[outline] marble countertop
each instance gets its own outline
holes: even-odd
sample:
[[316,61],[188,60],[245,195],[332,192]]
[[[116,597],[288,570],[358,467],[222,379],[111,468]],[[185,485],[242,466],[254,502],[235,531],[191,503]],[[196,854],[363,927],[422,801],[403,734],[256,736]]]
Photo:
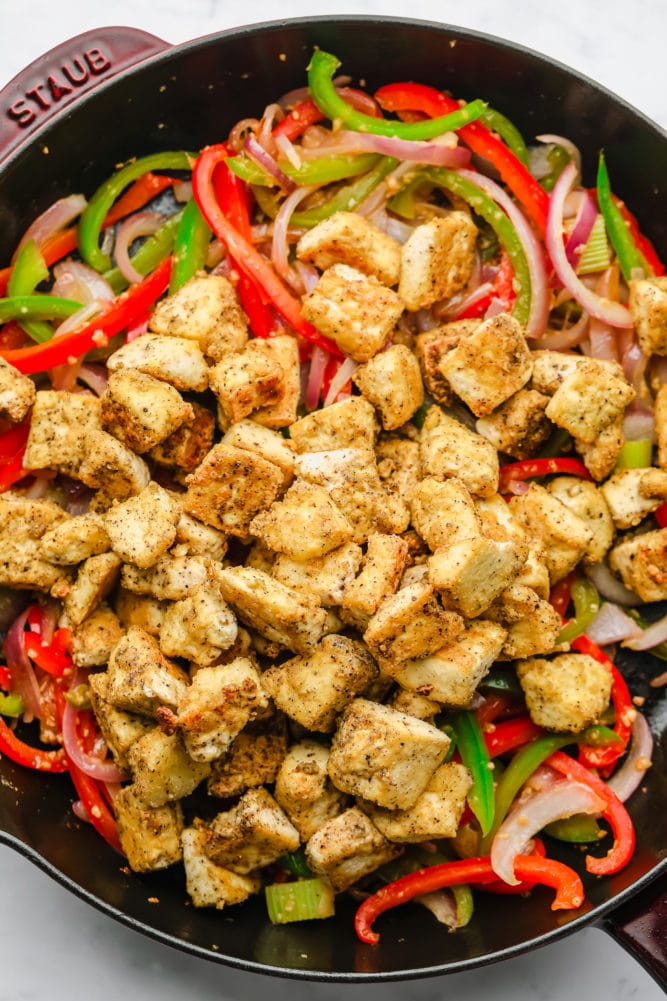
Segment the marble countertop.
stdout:
[[[593,927],[535,952],[478,970],[419,981],[364,985],[315,984],[268,979],[194,959],[141,936],[92,909],[6,847],[0,846],[0,1001],[73,1001],[94,996],[96,1001],[115,1001],[123,995],[145,1001],[180,1001],[184,997],[205,1001],[260,1000],[269,988],[276,1001],[330,1001],[344,994],[353,1001],[435,1001],[446,996],[462,1001],[568,1001],[585,997],[591,1001],[657,1001],[663,994],[645,971],[605,934]],[[0,88],[27,63],[66,38],[102,24],[128,24],[148,31],[173,44],[239,24],[290,16],[341,13],[404,15],[447,22],[498,35],[532,47],[591,76],[667,128],[667,89],[664,85],[664,42],[667,35],[667,3],[657,0],[565,0],[539,5],[533,0],[468,0],[460,7],[447,0],[413,0],[408,9],[398,0],[324,3],[319,0],[289,0],[278,8],[267,0],[244,0],[242,17],[230,0],[117,0],[105,6],[85,0],[32,0],[28,3],[0,0]]]

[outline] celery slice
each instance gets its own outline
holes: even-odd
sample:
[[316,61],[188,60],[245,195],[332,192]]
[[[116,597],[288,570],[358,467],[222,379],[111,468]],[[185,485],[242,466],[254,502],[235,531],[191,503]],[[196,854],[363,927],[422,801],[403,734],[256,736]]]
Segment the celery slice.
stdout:
[[283,924],[298,921],[327,918],[333,916],[335,911],[334,894],[332,887],[319,878],[314,878],[265,886],[265,897],[269,919],[274,924]]
[[610,251],[603,216],[598,214],[592,228],[587,242],[581,254],[576,270],[577,275],[593,273],[601,271],[608,267],[611,261]]

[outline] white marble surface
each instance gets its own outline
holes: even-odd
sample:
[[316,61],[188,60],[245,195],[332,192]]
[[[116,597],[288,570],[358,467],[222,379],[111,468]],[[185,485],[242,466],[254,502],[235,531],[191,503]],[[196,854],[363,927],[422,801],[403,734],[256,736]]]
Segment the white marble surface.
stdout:
[[[429,1001],[451,996],[460,1001],[579,1001],[658,1001],[662,992],[639,965],[601,932],[591,928],[539,951],[487,968],[443,978],[387,984],[341,986],[274,981],[194,959],[140,936],[88,907],[5,847],[0,847],[0,1001],[76,1001],[94,996],[95,1001],[116,1001],[120,997],[156,1001],[260,999],[270,990],[276,1001],[330,1001],[343,995],[355,1001]],[[406,14],[425,19],[445,21],[509,38],[543,52],[595,78],[661,124],[667,127],[667,91],[664,67],[664,46],[667,35],[667,2],[661,0],[558,0],[549,4],[532,0],[466,0],[462,5],[446,0],[414,0],[408,5],[395,0],[326,3],[315,0],[288,0],[279,6],[268,0],[244,0],[242,5],[223,0],[117,0],[103,5],[93,0],[0,0],[0,87],[32,59],[73,34],[109,23],[134,25],[174,43],[236,25],[287,16],[340,13]]]

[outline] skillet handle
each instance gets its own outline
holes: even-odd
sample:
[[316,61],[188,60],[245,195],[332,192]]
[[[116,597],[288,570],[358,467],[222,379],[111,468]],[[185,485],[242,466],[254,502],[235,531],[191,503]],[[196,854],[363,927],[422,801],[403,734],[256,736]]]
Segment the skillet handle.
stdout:
[[108,78],[154,54],[159,53],[169,47],[168,43],[146,32],[129,27],[118,26],[89,30],[62,43],[41,56],[16,75],[0,93],[0,164],[13,152],[53,118]]
[[654,882],[604,918],[599,926],[612,936],[618,943],[638,960],[667,993],[667,876],[663,876],[657,883]]

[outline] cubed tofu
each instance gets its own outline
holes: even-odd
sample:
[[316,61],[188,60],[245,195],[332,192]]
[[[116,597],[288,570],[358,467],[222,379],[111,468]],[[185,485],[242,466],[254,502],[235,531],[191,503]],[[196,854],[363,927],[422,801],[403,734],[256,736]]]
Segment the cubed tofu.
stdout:
[[548,600],[551,589],[549,571],[545,561],[544,553],[539,545],[531,545],[526,562],[515,580],[515,584],[531,588],[541,599]]
[[398,857],[404,850],[402,846],[389,842],[358,807],[352,807],[328,821],[313,834],[306,845],[306,859],[311,870],[330,884],[336,893],[343,891],[380,867]]
[[322,637],[326,631],[327,614],[315,597],[277,581],[264,572],[248,567],[226,567],[219,575],[223,597],[235,610],[239,618],[266,639],[299,653],[307,653]]
[[432,406],[426,416],[420,437],[420,450],[423,473],[439,479],[445,479],[454,476],[460,479],[474,496],[488,497],[498,491],[499,462],[497,451],[491,443],[456,419],[448,416],[438,406]]
[[324,607],[339,606],[347,589],[353,582],[361,564],[363,555],[361,547],[355,543],[350,542],[344,544],[323,556],[305,561],[298,561],[286,555],[278,555],[273,563],[271,573],[278,580],[286,585],[315,595]]
[[213,907],[219,910],[242,902],[252,895],[260,891],[262,884],[261,877],[256,875],[242,875],[222,866],[215,864],[207,854],[207,831],[202,825],[187,827],[182,833],[181,840],[187,892],[194,907]]
[[584,556],[594,535],[584,520],[541,485],[532,482],[527,492],[511,497],[509,503],[512,514],[524,529],[529,541],[540,545],[544,553],[552,585],[568,575]]
[[572,373],[565,378],[554,393],[546,407],[545,414],[553,423],[569,432],[577,441],[589,444],[595,443],[602,431],[616,422],[636,395],[634,389],[624,378],[611,373],[607,367],[593,359],[585,359],[585,364],[578,365]]
[[267,341],[256,339],[248,342],[242,352],[226,354],[210,371],[210,386],[218,402],[219,423],[225,428],[247,417],[259,408],[276,403],[284,392],[282,367],[266,347]]
[[330,732],[333,728],[337,717],[355,696],[364,692],[377,676],[377,666],[364,645],[343,635],[330,635],[324,637],[315,649],[306,656],[299,656],[268,669],[262,676],[262,685],[281,711],[311,731]]
[[209,795],[224,798],[230,798],[242,795],[247,789],[274,783],[287,751],[287,730],[285,717],[279,713],[273,713],[268,717],[249,722],[237,735],[224,755],[213,762],[207,786]]
[[462,539],[471,539],[481,535],[481,520],[472,497],[464,482],[455,477],[444,480],[429,476],[419,482],[412,495],[410,504],[413,526],[432,551]]
[[623,370],[618,362],[598,359],[591,359],[579,354],[569,353],[556,350],[538,350],[532,352],[533,362],[533,369],[531,383],[533,388],[551,397],[569,376],[582,367],[594,371],[603,371],[610,375],[623,379]]
[[507,637],[498,658],[500,660],[510,660],[550,653],[554,650],[557,638],[562,628],[562,620],[559,614],[544,596],[540,596],[530,587],[516,581],[509,585],[485,612],[485,618],[503,625],[507,632]]
[[299,344],[296,337],[286,334],[271,337],[263,341],[264,350],[282,369],[282,390],[279,399],[274,403],[261,407],[253,413],[253,420],[265,427],[276,429],[288,427],[297,419],[297,411],[301,393]]
[[95,501],[95,507],[99,510],[106,510],[114,500],[124,500],[141,492],[150,482],[150,471],[145,461],[113,435],[101,429],[93,429],[87,433],[85,443],[85,453],[79,468],[78,478],[87,486],[98,491]]
[[386,343],[404,309],[404,302],[394,291],[381,284],[377,279],[345,264],[334,264],[325,271],[312,291],[303,299],[302,308],[304,317],[316,327],[323,335],[333,340],[344,353],[356,361],[365,362],[374,356]]
[[121,623],[126,630],[132,626],[136,626],[153,637],[158,637],[162,621],[167,607],[167,603],[146,595],[137,595],[119,586],[115,598],[115,609]]
[[246,658],[237,658],[232,663],[200,668],[194,675],[191,684],[184,689],[179,699],[174,724],[181,733],[186,750],[192,759],[199,762],[211,762],[227,752],[233,740],[249,722],[269,705],[256,667]]
[[429,394],[435,402],[445,406],[451,404],[453,396],[451,388],[441,369],[441,364],[447,355],[463,338],[468,336],[476,330],[481,321],[477,319],[464,319],[451,322],[416,335],[415,340],[415,352],[421,367],[424,383]]
[[192,401],[193,417],[187,420],[163,440],[150,449],[148,457],[159,465],[187,473],[194,471],[212,447],[215,434],[215,418],[210,409]]
[[222,443],[215,444],[198,468],[187,478],[188,489],[183,499],[183,510],[204,523],[227,533],[243,538],[247,537],[249,524],[255,516],[271,504],[283,487],[283,474],[280,468],[259,455]]
[[441,707],[438,702],[427,697],[397,686],[392,694],[385,704],[392,708],[430,723],[434,723],[436,717],[441,713]]
[[280,433],[249,419],[244,419],[234,424],[228,429],[223,438],[224,444],[256,454],[280,468],[283,474],[284,486],[288,488],[294,476],[294,450],[292,441],[283,437]]
[[33,404],[30,427],[23,463],[25,469],[52,469],[77,479],[80,466],[86,455],[86,437],[88,432],[100,427],[100,400],[92,395],[71,393],[63,391],[38,390]]
[[46,559],[41,548],[41,540],[46,533],[69,519],[65,511],[52,501],[44,499],[30,499],[8,492],[0,495],[0,584],[11,588],[47,591],[65,584],[63,568]]
[[284,554],[297,561],[305,561],[323,556],[353,539],[354,528],[323,487],[297,479],[288,490],[281,500],[277,500],[265,511],[257,515],[250,524],[249,531],[271,550]]
[[667,498],[667,471],[651,467],[623,469],[615,473],[601,485],[600,492],[605,500],[616,528],[625,529],[636,527],[643,519],[656,510]]
[[525,542],[513,541],[498,541],[480,536],[472,538],[456,541],[435,551],[428,561],[429,580],[439,594],[443,607],[456,611],[468,619],[481,614],[517,576],[526,560],[529,548]]
[[615,467],[620,453],[625,441],[623,416],[619,415],[617,419],[613,421],[602,430],[595,441],[590,443],[575,439],[574,444],[593,480],[599,481],[604,479],[612,473]]
[[333,786],[327,772],[329,753],[328,748],[312,739],[306,738],[291,746],[284,757],[275,779],[275,798],[298,831],[302,841],[307,841],[327,822],[343,812],[347,804],[347,796]]
[[401,248],[399,243],[366,218],[354,212],[338,211],[303,234],[297,243],[296,254],[299,260],[313,263],[321,272],[335,263],[345,264],[368,275],[373,275],[383,284],[390,286],[396,285],[399,279],[401,260]]
[[382,668],[407,690],[419,693],[450,707],[464,709],[470,706],[477,687],[501,652],[507,636],[506,630],[497,623],[479,619],[466,624],[464,629],[453,639],[429,656],[398,663],[382,662]]
[[239,305],[236,293],[231,283],[224,276],[198,273],[175,293],[167,297],[157,304],[150,317],[150,330],[156,333],[196,341],[207,356],[216,361],[226,353],[241,350],[248,339],[247,321]]
[[450,742],[448,736],[429,723],[367,699],[358,698],[352,701],[341,717],[332,741],[328,765],[328,773],[334,785],[341,791],[390,809],[406,809],[414,805],[446,755]]
[[35,400],[36,390],[34,381],[22,373],[3,358],[0,358],[0,417],[7,419],[14,423],[19,423],[26,417]]
[[411,497],[421,475],[421,466],[418,442],[396,435],[387,435],[380,438],[375,448],[378,473],[384,489],[406,500]]
[[372,617],[363,635],[366,643],[373,654],[384,661],[399,662],[431,654],[457,637],[463,629],[463,621],[457,613],[443,609],[438,602],[432,585],[427,581],[415,581],[384,599]]
[[516,665],[517,675],[523,689],[530,715],[534,722],[548,730],[578,733],[598,720],[609,704],[612,681],[612,675],[609,669],[587,654],[575,653],[564,653],[549,659],[536,657],[518,661]]
[[123,636],[124,630],[117,615],[108,605],[102,603],[97,607],[72,631],[71,648],[72,658],[76,666],[86,668],[107,665],[112,650]]
[[155,639],[137,626],[131,626],[112,651],[108,666],[107,699],[117,708],[154,717],[159,706],[166,706],[175,710],[189,683],[187,674],[162,654]]
[[121,573],[121,584],[124,589],[138,595],[148,595],[160,601],[178,601],[185,598],[193,591],[206,584],[213,573],[214,563],[205,556],[190,556],[180,553],[176,547],[164,555],[154,566],[144,570],[128,563],[123,565]]
[[105,429],[136,453],[143,454],[164,440],[188,420],[194,419],[194,411],[191,404],[185,401],[179,392],[169,384],[139,371],[128,369],[122,369],[110,375],[105,391],[100,400],[102,423]]
[[487,416],[481,417],[476,421],[476,431],[490,442],[498,451],[506,454],[517,460],[524,460],[533,457],[552,432],[552,424],[544,413],[550,397],[533,389],[522,388]]
[[449,383],[453,391],[470,409],[478,417],[487,416],[525,386],[532,374],[532,359],[521,324],[508,313],[500,313],[482,322],[473,333],[463,339],[440,361],[440,370]]
[[472,778],[468,769],[460,763],[450,762],[440,766],[434,773],[425,789],[411,808],[402,810],[390,810],[362,805],[364,810],[381,833],[393,843],[417,843],[434,839],[451,838],[456,835],[466,803],[466,797],[472,785]]
[[147,807],[138,796],[131,784],[120,790],[114,800],[114,808],[120,843],[131,869],[136,872],[150,872],[164,869],[180,861],[182,857],[181,836],[183,829],[183,815],[180,803],[171,803],[155,807]]
[[111,591],[119,579],[121,563],[120,559],[114,552],[106,552],[95,556],[91,556],[80,565],[75,579],[69,587],[64,597],[63,610],[71,627],[77,627],[95,610]]
[[664,275],[630,282],[629,308],[632,314],[641,349],[646,356],[667,354],[667,279]]
[[176,535],[176,545],[188,556],[205,556],[213,560],[221,561],[227,552],[227,538],[223,533],[182,511],[177,524]]
[[45,559],[57,564],[72,565],[79,563],[91,556],[98,555],[110,550],[110,542],[105,526],[103,517],[91,511],[85,514],[77,515],[61,522],[45,532],[41,539],[41,549]]
[[614,539],[615,531],[614,522],[603,491],[594,484],[579,477],[559,476],[551,480],[547,488],[549,492],[583,520],[591,530],[592,536],[583,558],[585,563],[594,564],[603,560]]
[[667,383],[663,383],[658,389],[655,398],[655,418],[657,441],[658,448],[657,461],[658,466],[662,469],[667,469]]
[[154,567],[174,541],[181,510],[175,496],[152,480],[147,487],[137,496],[116,504],[106,514],[105,525],[113,550],[121,559],[142,569]]
[[140,715],[118,709],[108,700],[108,673],[104,671],[90,673],[88,680],[90,698],[97,723],[116,764],[123,772],[129,772],[129,764],[127,753],[134,742],[154,728],[154,721]]
[[647,532],[621,542],[612,548],[609,555],[609,564],[612,570],[619,574],[625,586],[636,593],[643,602],[667,600],[667,527],[658,530]]
[[461,211],[453,211],[447,215],[434,218],[416,227],[402,246],[400,279],[398,288],[399,294],[407,309],[414,311],[428,307],[441,300],[449,299],[467,285],[472,274],[475,257],[475,246],[478,230],[469,215]]
[[475,506],[481,520],[482,534],[499,541],[511,540],[518,541],[526,541],[526,532],[512,514],[509,505],[501,494],[497,493],[488,497],[475,499]]
[[219,585],[215,579],[211,579],[192,589],[187,596],[171,603],[166,610],[160,627],[159,644],[162,651],[168,656],[184,658],[200,666],[208,666],[218,659],[221,652],[232,647],[237,637],[238,629],[235,615],[222,597]]
[[157,726],[134,742],[128,750],[128,760],[133,779],[133,787],[139,802],[153,808],[160,807],[167,803],[178,801],[193,792],[208,775],[210,770],[210,763],[194,761],[188,754],[178,733],[167,734]]
[[271,864],[283,855],[297,849],[301,841],[298,832],[268,790],[261,787],[246,792],[231,810],[218,814],[210,825],[206,850],[208,855],[216,864],[223,865],[240,874],[247,874],[254,870]]
[[384,599],[397,591],[403,573],[407,563],[409,552],[408,543],[400,536],[377,533],[373,533],[368,539],[367,549],[362,561],[360,571],[356,577],[347,582],[338,604],[342,606],[341,616],[345,619],[365,630],[371,615],[375,613]]
[[207,389],[209,368],[199,344],[194,339],[147,333],[123,345],[108,358],[107,367],[110,372],[131,369],[143,372],[170,384],[179,391],[189,391],[202,392]]
[[395,344],[378,353],[364,365],[359,367],[353,375],[352,380],[364,396],[378,410],[383,428],[389,430],[398,428],[409,421],[424,401],[424,391],[419,364],[412,350],[403,344]]
[[370,450],[374,448],[379,428],[374,408],[369,402],[361,397],[350,397],[329,406],[312,412],[294,422],[290,428],[290,439],[298,453],[309,452],[323,452],[350,447],[356,447]]

